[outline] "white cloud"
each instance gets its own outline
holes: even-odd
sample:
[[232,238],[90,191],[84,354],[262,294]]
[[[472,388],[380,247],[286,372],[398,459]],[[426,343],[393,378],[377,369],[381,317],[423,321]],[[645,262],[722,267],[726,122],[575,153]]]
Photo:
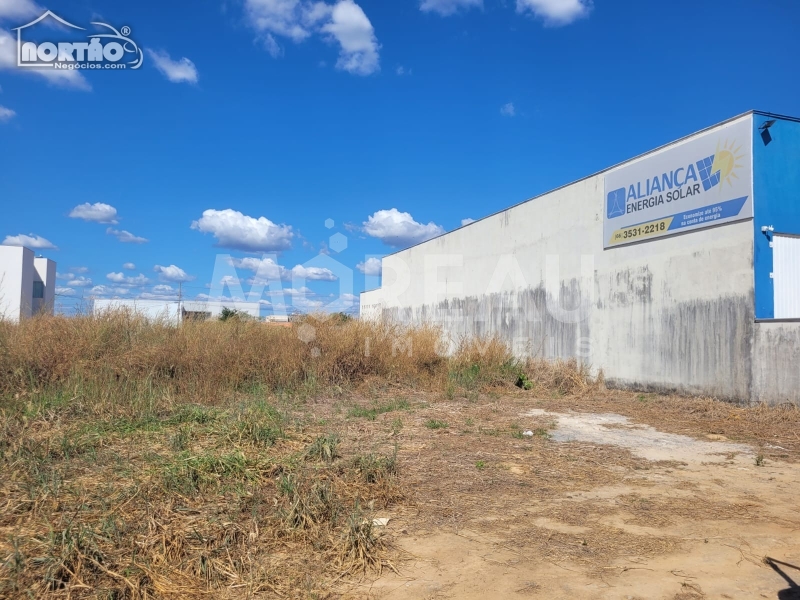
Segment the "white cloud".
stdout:
[[44,9],[31,0],[0,0],[0,19],[23,19],[40,15],[44,12]]
[[409,75],[408,76],[412,75],[412,69],[399,65],[396,69],[396,74],[399,76]]
[[303,309],[309,311],[323,307],[325,303],[320,300],[313,300],[306,297],[295,297],[292,301],[293,306],[297,308]]
[[500,115],[508,117],[512,117],[516,116],[516,109],[513,103],[510,102],[503,105],[500,110]]
[[260,35],[260,40],[268,52],[276,58],[284,54],[277,38],[287,38],[295,43],[299,43],[315,35],[326,36],[340,44],[340,53],[336,67],[354,74],[367,75],[379,70],[379,46],[371,23],[360,6],[351,0],[341,0],[333,4],[312,0],[245,0],[245,10],[249,23]]
[[80,276],[78,276],[67,280],[67,285],[74,287],[88,287],[92,285],[92,282],[91,278]]
[[82,219],[86,221],[107,224],[117,224],[117,210],[113,206],[100,202],[92,204],[88,202],[77,206],[69,213],[69,217]]
[[338,278],[333,272],[326,268],[314,267],[305,267],[302,265],[297,265],[291,270],[292,276],[309,280],[326,281],[336,281]]
[[[241,284],[241,279],[237,277],[227,275],[220,278],[220,284],[224,286],[235,286]],[[206,287],[213,287],[209,284],[206,284]]]
[[143,292],[138,295],[138,298],[149,300],[176,300],[178,296],[176,289],[169,285],[160,284],[154,286],[150,292]]
[[424,12],[433,12],[443,16],[450,16],[462,10],[467,10],[473,8],[481,8],[483,5],[483,0],[422,0],[420,3],[420,10]]
[[177,294],[163,294],[147,292],[141,292],[137,297],[137,299],[146,300],[177,300]]
[[474,222],[475,222],[475,220],[471,218],[466,218],[461,220],[461,225],[462,227]]
[[76,295],[76,291],[74,289],[67,287],[60,287],[56,286],[55,291],[56,295],[65,296],[72,296]]
[[349,0],[342,0],[335,5],[332,12],[331,20],[322,27],[323,31],[333,36],[339,43],[341,47],[340,53],[337,63],[337,68],[357,75],[369,75],[380,70],[379,61],[379,45],[375,36],[373,26],[360,6]]
[[163,51],[156,51],[149,49],[145,50],[154,63],[156,68],[171,82],[176,83],[186,82],[189,83],[197,83],[199,76],[196,67],[192,61],[185,57],[176,60],[172,60],[167,52]]
[[592,0],[517,0],[516,6],[519,13],[527,13],[543,19],[547,25],[556,26],[566,25],[580,18],[588,16],[592,8]]
[[337,277],[330,269],[318,267],[306,267],[302,265],[297,265],[290,270],[276,263],[272,258],[267,257],[261,258],[247,257],[245,258],[232,258],[230,262],[233,266],[254,272],[256,276],[247,280],[248,284],[265,284],[272,280],[289,280],[293,277],[301,277],[308,280],[325,281],[336,281]]
[[124,230],[117,230],[109,227],[106,231],[107,234],[115,236],[120,242],[125,243],[134,243],[138,244],[147,243],[149,240],[143,237],[137,236],[128,231]]
[[106,296],[117,297],[129,295],[131,291],[127,288],[101,285],[96,285],[88,292],[93,296]]
[[296,42],[302,41],[309,37],[314,23],[312,11],[314,3],[300,0],[245,0],[245,6],[248,18],[252,26],[276,43],[272,34],[283,37],[287,37]]
[[71,267],[70,270],[71,271],[75,273],[86,274],[89,270],[89,268],[84,266],[79,266],[77,267]]
[[28,235],[22,234],[14,236],[6,236],[6,237],[1,245],[14,246],[23,246],[32,249],[50,249],[57,250],[58,248],[48,240],[32,233]]
[[137,269],[135,264],[131,262],[127,262],[122,265],[123,270],[133,270]]
[[87,287],[92,285],[92,280],[89,278],[81,276],[78,276],[73,273],[57,273],[57,279],[65,280],[66,285],[73,287]]
[[284,51],[275,38],[272,34],[266,33],[261,39],[262,43],[264,47],[271,56],[276,59],[284,55]]
[[381,275],[382,265],[382,261],[375,257],[370,257],[366,261],[358,263],[356,267],[359,271],[368,276],[377,276]]
[[[16,114],[16,112],[4,106],[0,105],[0,122],[6,122],[13,118]],[[4,0],[0,0],[1,3]]]
[[298,289],[292,288],[287,288],[277,291],[268,291],[264,294],[276,298],[278,303],[281,305],[287,296],[291,299],[291,302],[294,307],[306,310],[312,310],[326,305],[322,300],[314,299],[317,295],[313,291],[306,287],[302,287]]
[[283,289],[278,291],[274,291],[270,290],[264,292],[265,295],[272,296],[279,296],[286,295],[294,297],[298,297],[302,296],[313,295],[313,291],[307,287],[301,287],[300,289],[290,288]]
[[114,283],[135,286],[142,286],[147,284],[151,281],[147,277],[142,274],[135,276],[126,276],[123,272],[117,273],[112,272],[106,275],[108,280]]
[[[244,258],[232,258],[230,262],[234,267],[252,271],[257,274],[257,277],[260,283],[266,283],[270,280],[274,280],[285,279],[287,271],[284,267],[276,263],[272,258],[266,257],[262,258],[250,257]],[[255,281],[255,277],[250,283]]]
[[[17,67],[17,49],[16,36],[0,28],[0,70],[7,70],[19,73],[26,73],[46,79],[50,84],[84,90],[91,90],[91,86],[79,70],[59,69],[21,69]],[[1,5],[9,0],[0,0]]]
[[166,266],[156,265],[153,270],[157,272],[162,280],[177,283],[193,281],[195,277],[189,275],[182,269],[174,265]]
[[294,235],[290,226],[284,225],[277,225],[265,217],[254,218],[231,209],[219,210],[210,209],[203,212],[202,218],[192,223],[191,228],[206,233],[212,233],[217,239],[217,246],[252,252],[285,250],[291,248],[291,240]]
[[388,210],[380,210],[375,213],[363,224],[365,233],[372,237],[380,239],[387,245],[398,248],[413,245],[435,237],[444,233],[444,228],[432,222],[425,224],[416,222],[409,213],[399,211],[395,208]]

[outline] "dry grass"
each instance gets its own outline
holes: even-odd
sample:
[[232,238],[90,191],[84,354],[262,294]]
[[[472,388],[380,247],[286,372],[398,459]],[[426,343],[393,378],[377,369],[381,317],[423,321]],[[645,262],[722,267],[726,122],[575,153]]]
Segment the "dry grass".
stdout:
[[197,406],[181,407],[161,420],[133,424],[110,420],[83,422],[43,415],[26,417],[32,427],[6,437],[2,457],[4,477],[0,489],[0,596],[137,598],[232,596],[326,597],[335,578],[390,564],[391,550],[371,527],[372,514],[401,500],[394,455],[359,455],[340,449],[337,434],[309,435],[307,425],[255,398],[248,403],[214,410]]
[[260,386],[275,390],[309,391],[313,393],[324,387],[341,386],[373,376],[390,383],[413,380],[423,384],[446,369],[446,361],[436,353],[437,331],[429,328],[409,329],[391,325],[377,325],[311,317],[292,329],[269,327],[259,323],[234,320],[224,322],[188,323],[179,328],[147,321],[132,314],[112,313],[98,318],[41,317],[28,320],[19,325],[0,322],[0,393],[41,390],[54,385],[70,387],[96,395],[141,395],[142,391],[153,388],[178,396],[189,395],[197,402],[212,403],[229,392]]
[[[510,391],[525,369],[497,340],[465,341],[452,359],[438,354],[439,331],[311,316],[289,330],[235,319],[226,322],[188,323],[179,328],[150,322],[128,313],[112,313],[96,318],[37,317],[16,325],[0,321],[0,520],[0,596],[149,598],[154,597],[327,597],[340,579],[392,565],[393,551],[372,524],[373,514],[408,500],[398,480],[403,468],[395,447],[362,451],[342,432],[309,414],[309,403],[322,396],[337,398],[360,388],[372,396],[399,388],[442,396],[461,396],[499,387]],[[409,409],[408,401],[398,399],[351,407],[347,418],[371,420]]]
[[[121,313],[95,318],[38,317],[16,325],[0,323],[0,597],[216,598],[239,597],[336,598],[344,582],[393,568],[398,554],[372,520],[376,515],[409,520],[409,528],[455,526],[473,520],[490,530],[499,522],[480,522],[487,513],[518,515],[523,499],[550,501],[567,492],[638,480],[646,462],[619,448],[550,443],[547,420],[535,425],[536,436],[523,439],[514,417],[524,407],[620,412],[664,429],[696,435],[718,433],[790,448],[799,421],[797,409],[742,408],[711,400],[692,400],[606,391],[577,363],[518,362],[498,340],[464,340],[451,358],[438,354],[438,330],[313,317],[289,329],[236,320],[171,327]],[[590,538],[531,530],[537,554],[582,562],[605,561],[623,541],[643,553],[668,551],[676,541],[656,540],[650,548],[635,536],[609,528]],[[654,511],[633,496],[624,508],[644,523]],[[565,505],[560,522],[578,522]],[[662,507],[689,516],[689,505]]]

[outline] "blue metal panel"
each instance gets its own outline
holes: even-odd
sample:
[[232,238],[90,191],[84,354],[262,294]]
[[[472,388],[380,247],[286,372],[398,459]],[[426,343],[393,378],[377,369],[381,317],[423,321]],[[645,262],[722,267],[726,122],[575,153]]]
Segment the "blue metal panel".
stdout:
[[[755,315],[757,319],[771,319],[775,317],[774,306],[774,286],[770,274],[773,269],[773,253],[770,244],[773,231],[762,232],[762,227],[774,227],[774,233],[800,234],[800,122],[756,113],[753,120],[754,131],[753,146],[754,229]],[[770,121],[775,121],[769,128],[763,128]]]

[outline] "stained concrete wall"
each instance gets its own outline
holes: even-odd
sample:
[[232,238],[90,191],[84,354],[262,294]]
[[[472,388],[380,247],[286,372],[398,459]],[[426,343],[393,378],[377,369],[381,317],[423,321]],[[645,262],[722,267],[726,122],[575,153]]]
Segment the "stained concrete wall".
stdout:
[[763,322],[755,324],[753,356],[753,401],[766,401],[772,403],[789,403],[800,404],[800,322]]
[[541,356],[547,358],[575,358],[602,372],[610,385],[714,396],[747,401],[755,395],[774,402],[773,389],[760,379],[754,388],[753,356],[767,352],[761,329],[756,355],[755,343],[752,219],[603,251],[604,174],[600,173],[383,259],[383,287],[361,294],[362,315],[374,317],[378,314],[401,322],[434,322],[442,325],[454,346],[461,335],[497,335],[512,345],[517,356]]

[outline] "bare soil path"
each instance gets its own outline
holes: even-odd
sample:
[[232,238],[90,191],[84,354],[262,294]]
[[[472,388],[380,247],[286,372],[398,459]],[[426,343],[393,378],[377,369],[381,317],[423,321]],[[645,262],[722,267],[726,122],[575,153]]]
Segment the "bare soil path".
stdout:
[[[379,417],[363,443],[397,443],[404,487],[409,493],[411,506],[387,512],[386,535],[399,551],[398,574],[387,570],[378,578],[351,583],[343,592],[345,597],[406,598],[582,598],[615,599],[766,598],[784,600],[800,597],[800,479],[794,424],[719,403],[687,400],[677,408],[667,398],[611,392],[602,399],[538,400],[523,396],[421,405],[403,416],[403,428],[397,432],[396,413],[381,416],[387,425],[394,418],[394,433],[376,437],[382,421]],[[694,420],[674,417],[694,412]]]

